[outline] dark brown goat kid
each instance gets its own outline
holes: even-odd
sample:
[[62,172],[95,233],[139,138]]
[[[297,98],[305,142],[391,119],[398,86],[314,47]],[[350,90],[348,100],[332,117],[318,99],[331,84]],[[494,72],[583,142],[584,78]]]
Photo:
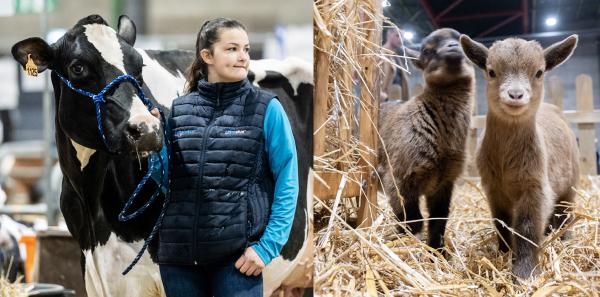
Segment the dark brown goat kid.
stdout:
[[469,126],[474,92],[474,69],[464,55],[459,45],[460,33],[451,29],[440,29],[433,32],[423,40],[420,53],[412,53],[416,58],[413,63],[423,71],[425,85],[423,93],[412,98],[404,104],[390,103],[382,103],[379,130],[384,143],[379,153],[380,159],[378,173],[382,178],[383,186],[395,214],[400,221],[408,221],[408,225],[413,233],[420,232],[423,224],[418,200],[421,195],[426,196],[430,220],[428,226],[428,244],[434,248],[441,248],[444,244],[443,240],[454,183],[463,170],[466,153],[466,139]]
[[[474,63],[484,70],[487,83],[488,114],[481,144],[478,150],[477,164],[499,235],[499,249],[506,252],[512,246],[514,258],[512,270],[514,275],[520,278],[526,278],[537,272],[538,247],[542,240],[546,226],[551,221],[554,228],[560,227],[567,217],[562,203],[572,201],[574,196],[572,188],[578,182],[578,151],[575,137],[558,108],[550,104],[542,103],[544,74],[567,60],[577,45],[577,36],[573,35],[544,49],[537,42],[512,38],[495,42],[489,49],[464,35],[460,39],[464,52]],[[511,234],[500,222],[501,220],[526,239]]]

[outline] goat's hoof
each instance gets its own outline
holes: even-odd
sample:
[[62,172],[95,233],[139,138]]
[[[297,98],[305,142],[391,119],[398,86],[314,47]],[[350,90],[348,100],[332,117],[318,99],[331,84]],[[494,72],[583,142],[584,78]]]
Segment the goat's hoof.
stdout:
[[405,235],[409,233],[409,232],[414,235],[416,235],[422,231],[422,224],[401,224],[397,226],[397,233],[401,235]]
[[520,261],[515,261],[513,265],[512,271],[513,275],[519,279],[528,279],[533,276],[536,276],[539,272],[536,265],[534,261],[528,260],[522,260]]
[[433,248],[433,250],[437,252],[436,255],[441,255],[441,257],[447,260],[450,259],[451,255],[449,253],[446,248],[442,247]]
[[504,254],[510,251],[510,250],[509,246],[506,245],[502,243],[500,243],[498,247],[498,251]]

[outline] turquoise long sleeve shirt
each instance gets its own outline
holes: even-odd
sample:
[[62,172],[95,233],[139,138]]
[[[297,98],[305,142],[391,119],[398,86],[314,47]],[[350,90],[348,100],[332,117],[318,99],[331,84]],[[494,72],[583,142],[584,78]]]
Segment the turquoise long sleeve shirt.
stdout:
[[271,100],[267,108],[264,123],[265,150],[268,155],[269,163],[275,183],[274,197],[267,226],[259,242],[253,245],[252,247],[265,264],[269,264],[272,260],[279,255],[290,234],[297,202],[299,189],[298,166],[298,161],[295,142],[289,121],[281,103],[277,100]]

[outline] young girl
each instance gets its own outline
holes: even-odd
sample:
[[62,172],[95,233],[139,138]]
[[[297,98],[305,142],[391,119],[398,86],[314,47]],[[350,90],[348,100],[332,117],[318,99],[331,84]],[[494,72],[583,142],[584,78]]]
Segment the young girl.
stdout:
[[262,296],[262,269],[279,254],[289,235],[295,210],[299,184],[295,144],[290,125],[282,106],[273,94],[253,87],[247,79],[249,60],[249,41],[244,26],[235,20],[220,18],[205,22],[198,34],[196,45],[196,57],[188,73],[187,94],[174,100],[168,121],[172,150],[171,182],[170,186],[171,200],[160,230],[158,260],[162,279],[167,296]]

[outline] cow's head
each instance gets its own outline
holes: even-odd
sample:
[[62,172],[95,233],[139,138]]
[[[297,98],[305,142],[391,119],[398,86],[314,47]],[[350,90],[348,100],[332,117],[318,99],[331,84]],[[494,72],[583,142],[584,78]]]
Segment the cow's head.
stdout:
[[[142,83],[142,57],[133,47],[136,37],[135,24],[127,16],[121,16],[119,20],[118,32],[108,26],[104,19],[96,14],[82,19],[55,43],[50,45],[39,37],[28,38],[17,43],[11,48],[14,57],[24,68],[30,55],[39,72],[49,69],[57,72],[72,82],[74,86],[92,93],[97,93],[119,75],[128,74],[135,77]],[[112,152],[119,153],[142,152],[159,150],[162,140],[161,122],[150,114],[139,98],[136,88],[127,81],[115,87],[105,95],[106,102],[101,106],[102,122],[107,144]],[[98,150],[107,150],[99,133],[93,101],[89,98],[79,94],[67,87],[57,76],[53,74],[52,81],[54,88],[57,107],[57,118],[60,124],[60,129],[70,138],[80,144]]]

